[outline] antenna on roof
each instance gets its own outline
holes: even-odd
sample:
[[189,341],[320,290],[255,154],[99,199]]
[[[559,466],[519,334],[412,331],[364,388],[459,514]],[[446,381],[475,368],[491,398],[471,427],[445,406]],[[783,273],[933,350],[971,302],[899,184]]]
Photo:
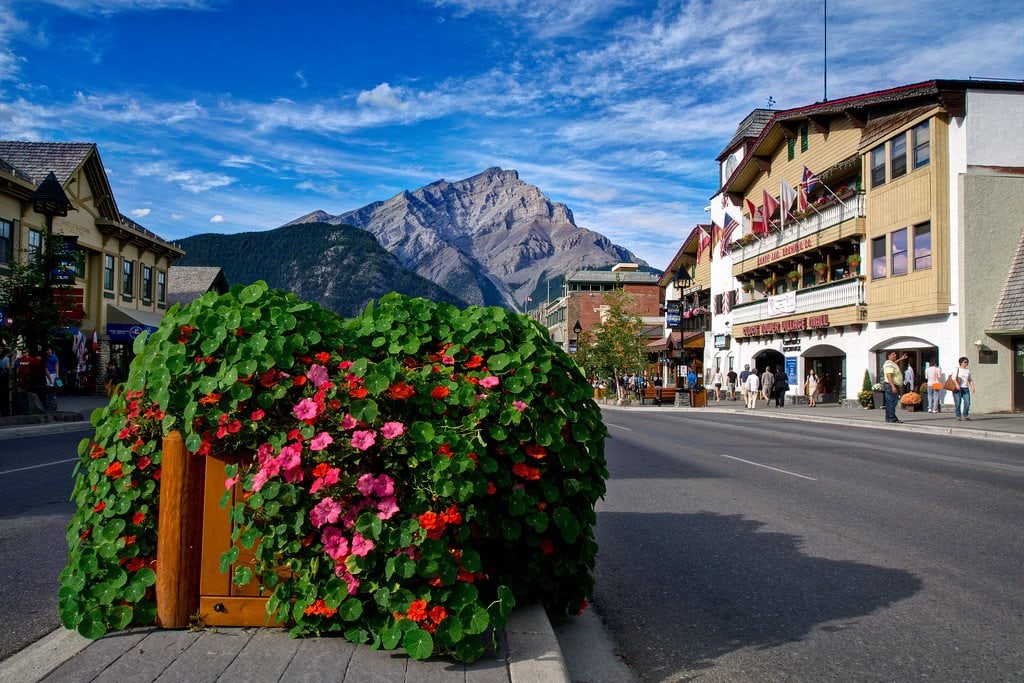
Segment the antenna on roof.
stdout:
[[823,101],[828,102],[827,91],[827,0],[823,0]]

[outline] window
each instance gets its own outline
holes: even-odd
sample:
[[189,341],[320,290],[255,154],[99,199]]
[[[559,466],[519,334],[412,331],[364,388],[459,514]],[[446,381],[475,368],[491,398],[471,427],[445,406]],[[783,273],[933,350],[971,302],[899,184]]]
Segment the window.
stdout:
[[885,145],[880,145],[870,151],[870,165],[871,181],[872,187],[883,185],[886,181],[885,156]]
[[103,284],[104,290],[110,291],[114,291],[114,275],[115,261],[114,256],[105,254],[104,257]]
[[28,256],[30,259],[34,258],[38,259],[40,257],[42,250],[42,232],[35,230],[30,230],[28,238]]
[[806,152],[809,148],[809,132],[808,125],[804,124],[800,129],[800,144],[801,152]]
[[158,271],[157,276],[157,299],[159,303],[166,303],[166,273],[163,271]]
[[907,170],[907,162],[906,135],[901,134],[892,140],[890,144],[890,174],[893,179],[906,174]]
[[871,271],[873,279],[885,278],[887,272],[886,263],[886,239],[884,236],[872,239],[871,244]]
[[86,258],[86,254],[84,250],[76,249],[73,254],[70,264],[76,278],[85,279]]
[[895,231],[891,235],[891,244],[892,260],[891,271],[892,275],[902,275],[908,272],[908,250],[907,236],[908,230],[905,228]]
[[913,157],[913,167],[916,169],[928,164],[930,161],[930,129],[929,122],[925,121],[917,126],[912,131]]
[[12,260],[13,248],[13,225],[10,221],[4,220],[0,220],[0,264],[8,264]]
[[122,282],[121,292],[123,296],[128,297],[133,296],[134,273],[134,261],[126,259],[123,259]]
[[790,162],[795,158],[795,152],[796,142],[795,138],[791,138],[787,140],[787,157]]
[[152,274],[153,270],[151,266],[142,266],[142,275],[141,290],[140,294],[143,301],[148,303],[152,300],[153,286]]
[[924,223],[914,227],[913,247],[914,271],[919,270],[926,269],[931,267],[931,238],[930,223]]

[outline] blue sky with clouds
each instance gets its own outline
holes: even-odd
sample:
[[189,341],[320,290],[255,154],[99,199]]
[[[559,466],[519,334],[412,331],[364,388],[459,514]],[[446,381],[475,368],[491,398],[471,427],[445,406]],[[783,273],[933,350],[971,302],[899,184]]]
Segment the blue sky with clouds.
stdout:
[[[747,113],[773,97],[779,110],[822,100],[822,0],[281,0],[0,0],[0,139],[97,142],[121,211],[169,240],[199,233],[270,229],[318,208],[335,215],[442,178],[458,180],[493,166],[518,169],[521,178],[572,209],[579,225],[601,232],[658,268],[665,266],[716,190],[716,157]],[[828,99],[937,78],[1024,78],[1024,4],[1018,0],[828,0]]]

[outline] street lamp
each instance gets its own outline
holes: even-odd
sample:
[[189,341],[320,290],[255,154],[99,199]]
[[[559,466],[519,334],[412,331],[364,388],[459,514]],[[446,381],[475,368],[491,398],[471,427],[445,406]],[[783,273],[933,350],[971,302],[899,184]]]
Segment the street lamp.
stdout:
[[570,344],[570,353],[575,353],[578,349],[578,342],[579,336],[583,329],[578,319],[573,328],[574,338]]

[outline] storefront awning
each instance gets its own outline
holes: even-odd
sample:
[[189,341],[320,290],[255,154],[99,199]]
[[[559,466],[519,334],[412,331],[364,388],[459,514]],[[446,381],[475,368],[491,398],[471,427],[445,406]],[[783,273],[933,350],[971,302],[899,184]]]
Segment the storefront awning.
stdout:
[[144,331],[152,333],[159,327],[163,314],[153,313],[120,307],[112,304],[107,304],[107,321],[106,330],[109,340],[113,342],[131,342]]
[[679,347],[680,339],[680,333],[677,331],[672,331],[670,335],[661,339],[655,340],[648,343],[647,348],[648,352],[659,352],[672,350]]
[[683,348],[704,348],[704,331],[688,332],[683,339]]

